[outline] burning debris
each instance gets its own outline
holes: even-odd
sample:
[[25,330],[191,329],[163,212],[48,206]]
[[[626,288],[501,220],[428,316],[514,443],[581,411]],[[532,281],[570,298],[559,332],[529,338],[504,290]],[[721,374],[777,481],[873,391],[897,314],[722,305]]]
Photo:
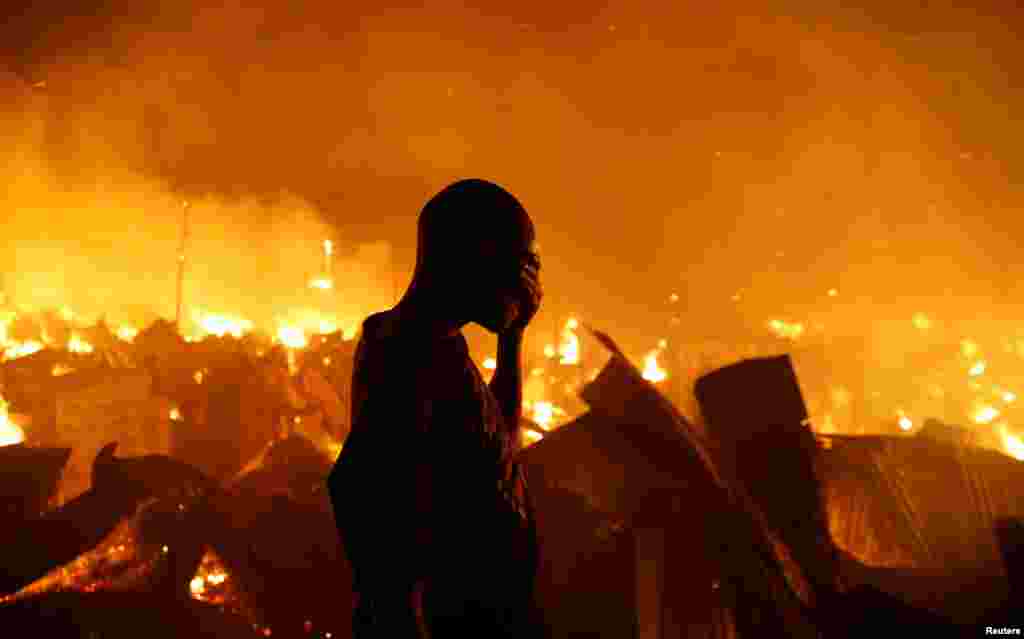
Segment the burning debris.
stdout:
[[8,403],[0,396],[0,447],[23,443],[25,439],[25,434],[22,428],[12,422],[8,412]]

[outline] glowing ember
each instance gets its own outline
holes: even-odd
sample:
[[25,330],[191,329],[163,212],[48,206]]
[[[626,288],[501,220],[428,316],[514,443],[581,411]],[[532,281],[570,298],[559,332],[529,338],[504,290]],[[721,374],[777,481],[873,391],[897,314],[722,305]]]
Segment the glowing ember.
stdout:
[[1013,392],[1009,391],[1005,391],[1002,395],[1003,401],[1007,403],[1012,403],[1018,398]]
[[1024,461],[1024,440],[1012,433],[1004,425],[999,428],[1004,450],[1008,455],[1018,460]]
[[23,430],[17,425],[10,421],[8,411],[8,403],[0,397],[0,447],[18,444],[25,440],[25,435]]
[[525,430],[524,433],[526,438],[528,439],[530,443],[534,443],[542,439],[544,437],[539,433],[532,430]]
[[56,364],[51,371],[51,375],[55,377],[63,376],[72,373],[73,369],[65,365],[61,364]]
[[323,360],[323,364],[326,368],[326,366],[330,366],[331,362],[331,361],[330,357],[324,357]]
[[659,351],[655,350],[647,354],[644,359],[645,364],[642,374],[644,379],[653,383],[658,383],[667,379],[667,373],[659,367],[657,359]]
[[540,401],[533,404],[533,409],[532,420],[546,430],[550,427],[554,419],[554,407],[552,403],[547,401]]
[[301,328],[294,326],[282,326],[279,330],[277,336],[279,342],[291,349],[302,349],[306,347],[308,342],[305,334]]
[[138,334],[138,329],[128,325],[124,325],[119,328],[116,333],[117,337],[123,341],[132,342]]
[[67,348],[70,352],[79,353],[92,353],[94,349],[92,345],[85,341],[76,334],[72,334],[67,346]]
[[778,337],[793,340],[799,339],[805,331],[805,326],[801,323],[790,323],[780,320],[771,320],[767,323],[767,327]]
[[200,315],[198,323],[204,334],[219,337],[230,335],[237,338],[241,338],[245,334],[253,330],[253,325],[250,321],[232,316],[212,314]]
[[922,330],[926,330],[931,329],[932,323],[929,317],[922,313],[918,313],[913,316],[912,320],[913,324],[917,329]]
[[1000,416],[1000,411],[993,407],[985,405],[978,408],[973,415],[973,419],[976,423],[984,425],[992,423],[997,418]]
[[579,338],[573,331],[578,326],[578,322],[573,318],[568,321],[562,333],[562,342],[559,348],[560,364],[567,365],[574,365],[579,363]]
[[204,371],[200,370],[194,373],[193,377],[194,381],[198,384],[202,384],[204,380]]
[[837,296],[838,294],[838,290],[834,288],[828,291],[828,296],[833,297]]
[[484,360],[483,365],[484,368],[490,370],[496,370],[496,361],[494,357],[489,357]]
[[10,360],[28,356],[40,351],[45,347],[42,343],[35,341],[28,341],[24,342],[10,344],[4,351],[4,358]]
[[987,364],[983,361],[979,361],[973,365],[969,371],[969,376],[976,377],[984,374]]
[[658,345],[659,349],[663,349],[667,348],[668,344],[667,340],[665,339],[660,339]]
[[913,426],[912,420],[905,414],[903,410],[897,410],[898,420],[898,424],[902,431],[908,431],[912,430]]
[[556,350],[554,346],[549,344],[544,347],[544,353],[545,357],[549,358],[553,358],[556,354]]
[[172,407],[169,412],[169,418],[173,421],[181,421],[182,417],[180,410],[176,407]]
[[678,302],[679,298],[678,294],[672,293],[669,298],[672,303]]
[[203,577],[195,576],[190,582],[190,590],[193,596],[198,597],[205,593],[206,587],[206,582]]

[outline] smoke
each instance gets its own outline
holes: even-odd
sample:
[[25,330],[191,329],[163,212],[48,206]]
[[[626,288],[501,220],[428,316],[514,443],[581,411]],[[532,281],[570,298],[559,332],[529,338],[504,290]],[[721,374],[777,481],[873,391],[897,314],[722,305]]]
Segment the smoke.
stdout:
[[[345,327],[354,326],[362,317],[392,302],[391,246],[383,241],[356,243],[326,221],[315,205],[289,192],[233,197],[211,193],[191,196],[173,188],[168,182],[116,163],[117,147],[105,142],[95,129],[82,129],[91,141],[83,146],[81,169],[71,181],[50,166],[45,153],[45,115],[41,108],[46,97],[7,75],[4,86],[9,108],[5,120],[8,145],[0,151],[6,188],[3,203],[3,285],[18,305],[39,309],[68,307],[84,318],[106,317],[108,321],[136,323],[175,316],[178,261],[184,225],[184,203],[189,202],[183,297],[187,321],[197,313],[241,316],[270,331],[283,321],[322,316],[335,317]],[[330,239],[336,248],[332,268],[337,276],[337,289],[331,292],[310,291],[307,283],[324,272],[323,241]]]
[[[361,312],[390,302],[393,271],[409,273],[418,207],[450,180],[471,175],[494,179],[514,192],[534,215],[544,254],[545,309],[536,322],[540,346],[571,312],[613,331],[630,352],[647,352],[668,330],[664,302],[672,291],[683,296],[685,339],[720,336],[735,317],[760,330],[769,317],[816,320],[861,333],[876,318],[908,321],[915,311],[955,319],[998,307],[1019,288],[1005,264],[1013,263],[1019,219],[1020,119],[1012,117],[1022,98],[1013,71],[1016,17],[940,7],[924,11],[893,2],[854,12],[819,2],[788,15],[744,3],[562,3],[517,3],[496,13],[443,1],[424,9],[378,2],[370,15],[352,3],[263,1],[258,3],[152,2],[117,17],[110,0],[105,19],[55,29],[26,76],[47,86],[5,101],[4,180],[12,182],[3,233],[16,237],[20,294],[98,306],[127,295],[171,313],[181,199],[192,201],[195,223],[185,300],[225,311],[272,316],[274,304],[289,305],[316,264],[318,241],[334,236],[352,282],[332,303]],[[387,241],[389,256],[359,246]]]

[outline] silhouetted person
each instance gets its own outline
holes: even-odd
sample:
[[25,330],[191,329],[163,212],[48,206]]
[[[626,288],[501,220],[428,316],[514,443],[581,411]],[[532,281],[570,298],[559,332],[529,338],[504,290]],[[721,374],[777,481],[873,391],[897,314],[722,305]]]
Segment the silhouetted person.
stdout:
[[[352,427],[328,483],[340,534],[353,569],[356,598],[355,637],[419,637],[427,628],[434,639],[453,637],[534,637],[543,631],[532,601],[537,559],[536,527],[522,469],[512,461],[520,445],[522,335],[540,305],[539,264],[532,221],[516,198],[497,185],[482,180],[464,180],[448,186],[429,201],[419,216],[417,264],[411,285],[395,308],[366,318],[356,352],[352,391]],[[497,371],[488,387],[471,359],[461,328],[472,321],[498,336]]]

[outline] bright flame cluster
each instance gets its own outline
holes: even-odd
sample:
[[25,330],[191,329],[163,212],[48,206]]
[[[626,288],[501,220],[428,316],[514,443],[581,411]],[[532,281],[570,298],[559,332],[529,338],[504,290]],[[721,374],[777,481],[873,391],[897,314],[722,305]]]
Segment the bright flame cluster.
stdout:
[[575,365],[580,363],[580,350],[579,339],[575,332],[578,327],[578,321],[574,318],[570,318],[567,322],[562,332],[562,341],[559,348],[560,364],[567,365]]
[[648,353],[644,359],[644,367],[642,373],[644,379],[653,383],[658,383],[664,381],[667,377],[667,372],[658,365],[658,356],[661,349],[657,349]]
[[230,335],[236,338],[240,338],[253,330],[253,323],[248,320],[242,318],[220,314],[211,314],[199,312],[197,322],[204,335],[209,335],[218,337],[222,337]]
[[0,447],[18,444],[25,440],[25,435],[23,430],[16,424],[10,421],[8,411],[8,403],[0,396]]
[[779,337],[792,340],[797,340],[805,333],[805,327],[803,323],[791,323],[780,320],[773,320],[767,321],[767,326],[773,333]]

